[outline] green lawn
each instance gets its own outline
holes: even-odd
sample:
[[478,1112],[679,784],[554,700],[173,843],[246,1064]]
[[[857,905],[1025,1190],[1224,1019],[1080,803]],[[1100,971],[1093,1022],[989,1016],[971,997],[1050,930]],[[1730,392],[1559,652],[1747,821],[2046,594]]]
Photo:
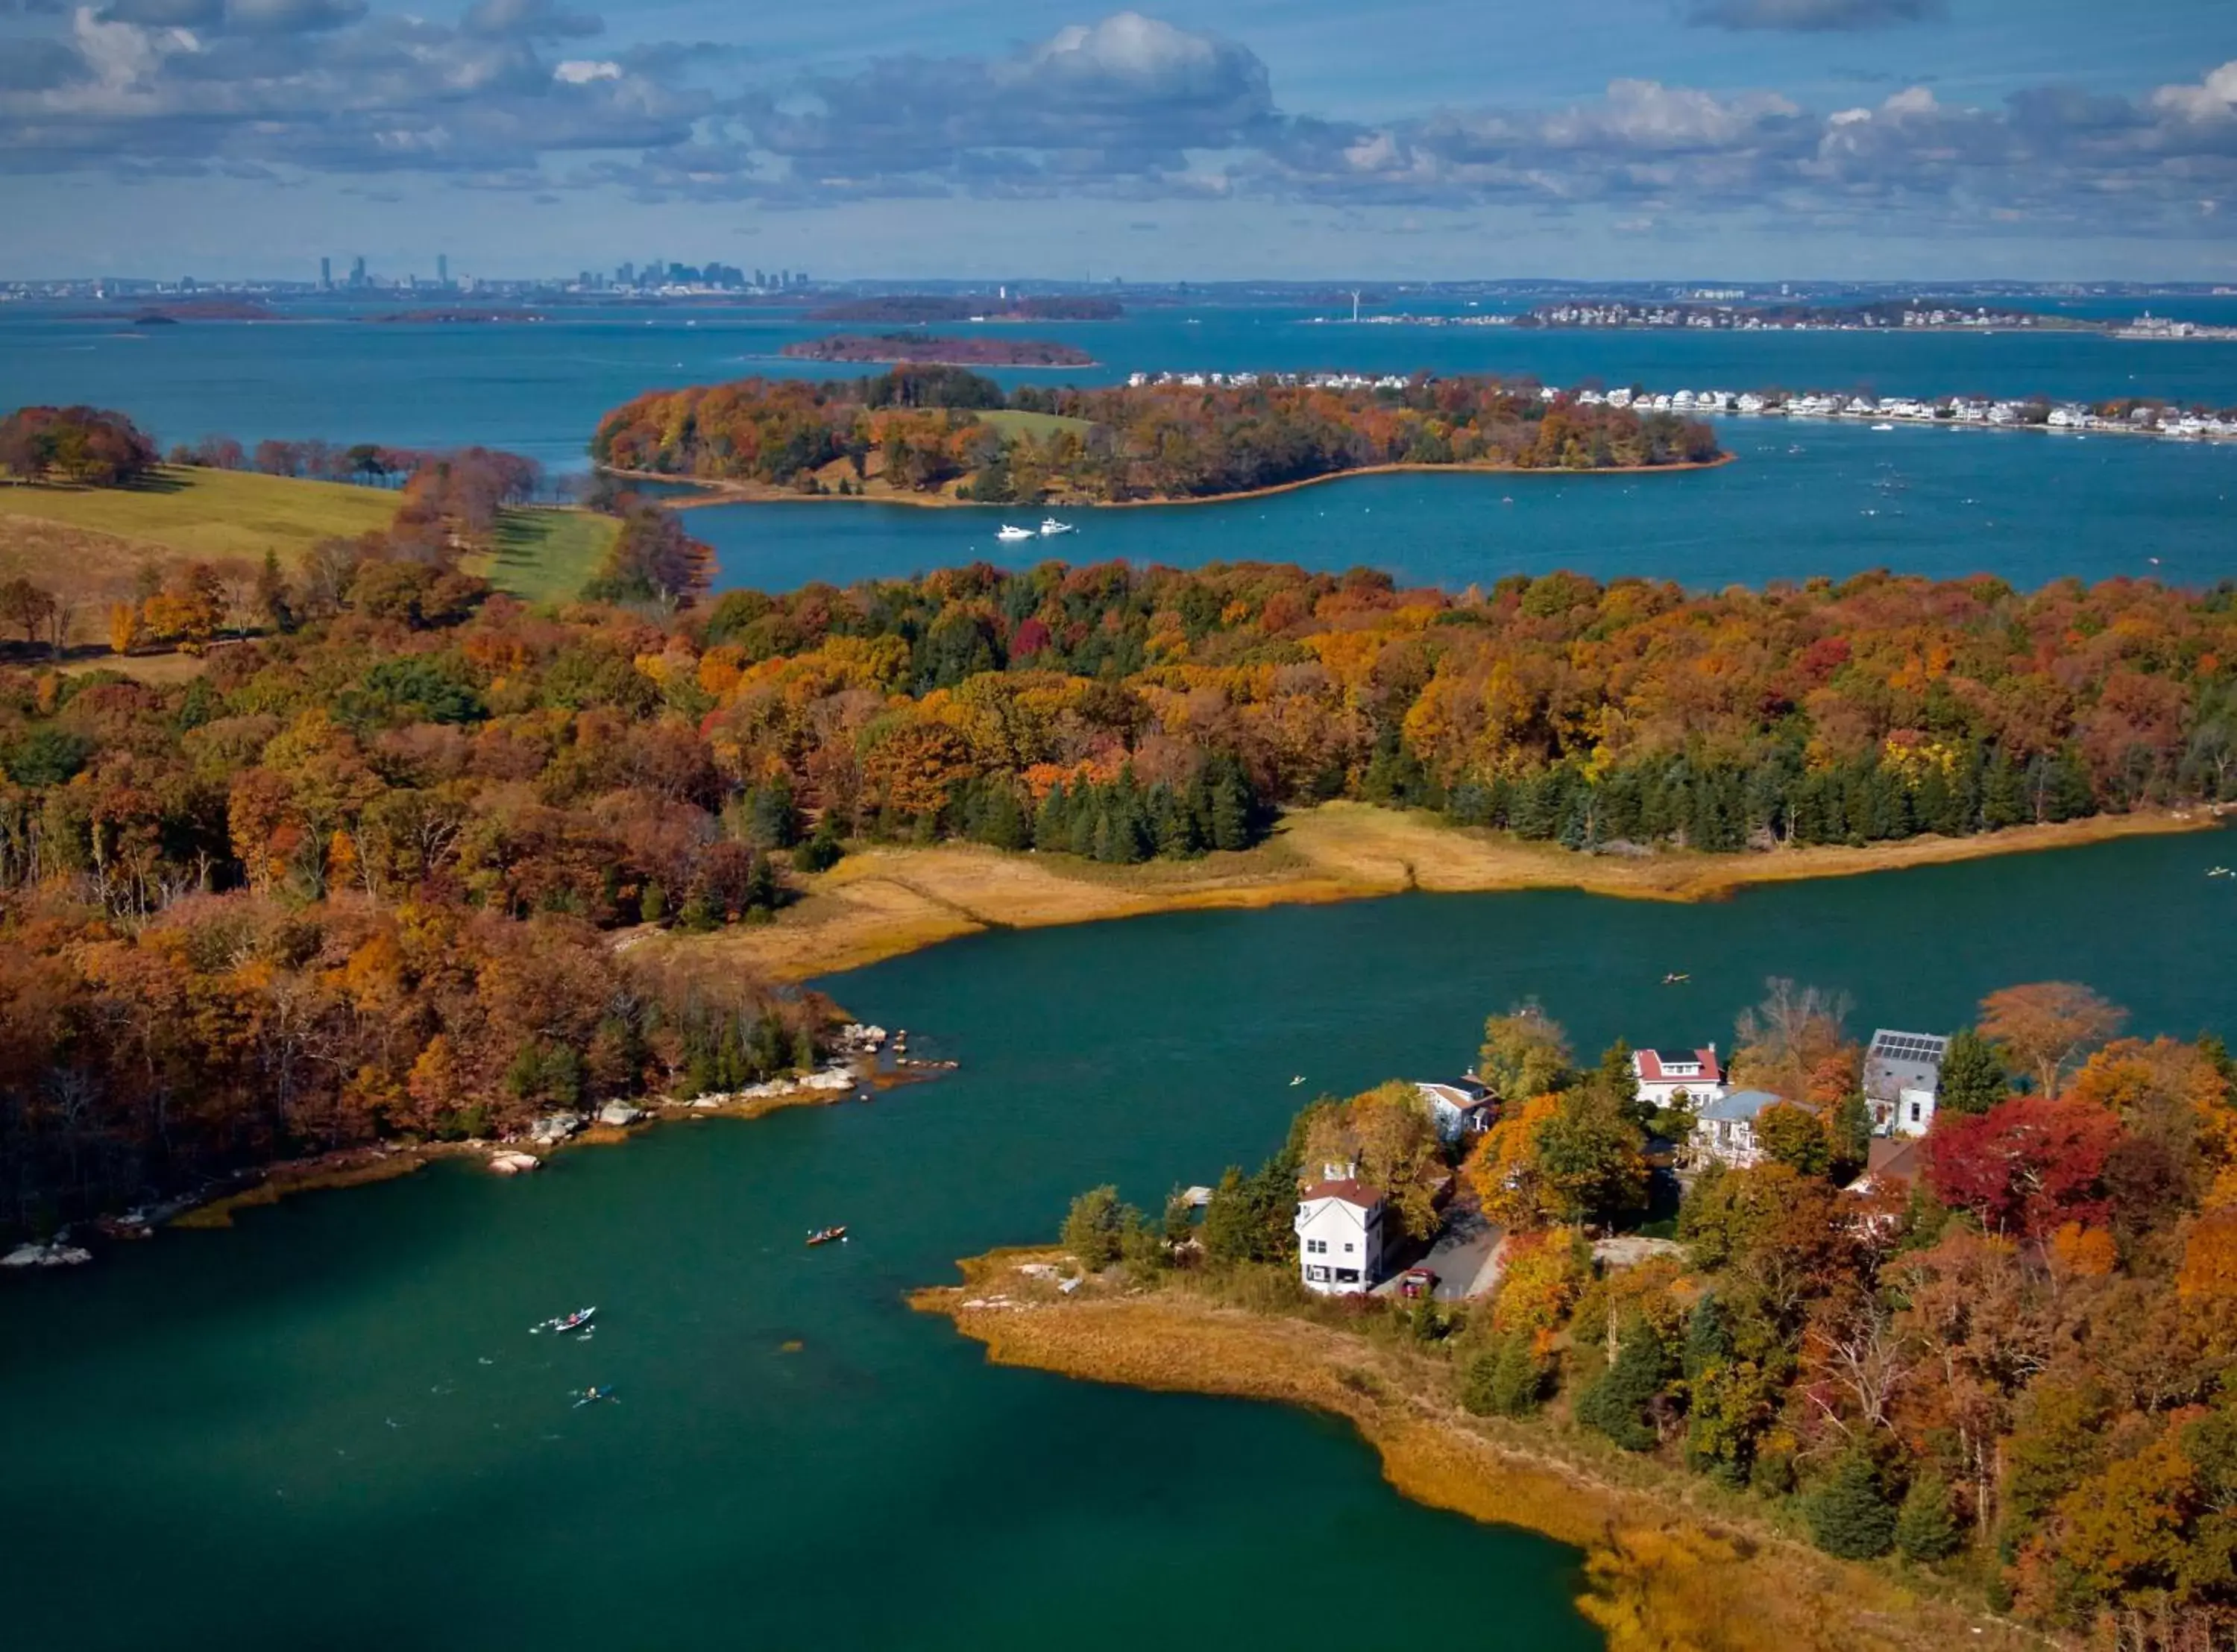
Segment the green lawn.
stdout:
[[68,572],[101,572],[78,563],[82,555],[96,564],[167,559],[261,559],[268,549],[292,563],[317,540],[385,528],[395,514],[398,496],[384,490],[237,472],[166,466],[148,484],[127,490],[0,485],[0,548],[13,543],[28,563],[47,559],[70,564]]
[[577,596],[617,534],[618,523],[612,518],[576,510],[536,508],[505,510],[500,524],[498,549],[491,557],[476,563],[474,569],[501,589],[530,602],[569,601]]
[[1037,440],[1044,440],[1056,431],[1067,430],[1083,438],[1094,427],[1091,420],[1058,415],[1012,410],[980,411],[977,416],[980,421],[1008,435],[1030,435]]

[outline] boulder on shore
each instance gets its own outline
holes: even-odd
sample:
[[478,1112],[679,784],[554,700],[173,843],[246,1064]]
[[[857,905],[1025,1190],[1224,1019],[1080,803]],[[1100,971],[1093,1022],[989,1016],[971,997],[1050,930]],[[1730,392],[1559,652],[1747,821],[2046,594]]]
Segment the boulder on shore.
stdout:
[[573,1112],[558,1112],[533,1121],[529,1132],[531,1140],[539,1145],[552,1146],[564,1141],[580,1130],[585,1123],[583,1116]]
[[647,1116],[644,1110],[624,1102],[615,1100],[605,1102],[597,1112],[597,1122],[604,1127],[625,1128]]
[[494,1173],[508,1176],[536,1170],[540,1168],[541,1160],[531,1155],[514,1149],[493,1154],[489,1162],[489,1168]]

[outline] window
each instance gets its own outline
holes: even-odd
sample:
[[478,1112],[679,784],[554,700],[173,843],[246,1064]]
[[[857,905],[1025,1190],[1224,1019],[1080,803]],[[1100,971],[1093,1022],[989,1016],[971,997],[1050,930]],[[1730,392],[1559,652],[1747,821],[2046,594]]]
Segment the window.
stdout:
[[1355,1244],[1349,1241],[1346,1241],[1343,1246],[1343,1251],[1347,1254],[1353,1254],[1356,1249]]
[[1910,1122],[1915,1124],[1921,1121],[1921,1104],[1914,1100],[1910,1105]]
[[1324,1254],[1327,1250],[1327,1241],[1323,1240],[1308,1240],[1305,1247],[1308,1254]]
[[1321,1266],[1309,1266],[1304,1269],[1305,1276],[1309,1280],[1325,1282],[1330,1279],[1330,1268]]
[[1335,1270],[1335,1282],[1355,1284],[1360,1282],[1360,1274],[1358,1270],[1350,1268],[1338,1268]]

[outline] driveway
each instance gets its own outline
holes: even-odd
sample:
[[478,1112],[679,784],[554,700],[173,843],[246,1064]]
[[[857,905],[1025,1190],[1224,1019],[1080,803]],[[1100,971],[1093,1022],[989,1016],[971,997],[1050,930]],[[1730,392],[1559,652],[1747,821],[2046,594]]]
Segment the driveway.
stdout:
[[1488,1222],[1480,1213],[1471,1209],[1456,1213],[1422,1264],[1434,1269],[1439,1277],[1434,1298],[1448,1303],[1465,1300],[1489,1291],[1496,1284],[1501,1269],[1497,1253],[1504,1229]]

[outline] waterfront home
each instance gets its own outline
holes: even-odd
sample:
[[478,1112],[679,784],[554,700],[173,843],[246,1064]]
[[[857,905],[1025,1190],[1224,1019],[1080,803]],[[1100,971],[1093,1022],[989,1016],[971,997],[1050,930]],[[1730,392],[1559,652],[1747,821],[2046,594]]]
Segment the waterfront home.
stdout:
[[1644,1049],[1633,1052],[1631,1064],[1637,1085],[1636,1098],[1661,1110],[1681,1102],[1693,1108],[1722,1098],[1726,1093],[1714,1043],[1698,1049]]
[[1886,1029],[1876,1030],[1864,1061],[1863,1089],[1876,1134],[1923,1136],[1931,1124],[1948,1040],[1944,1037]]
[[1449,1147],[1488,1129],[1493,1105],[1488,1088],[1471,1076],[1450,1082],[1416,1082],[1415,1088],[1429,1113],[1441,1140]]
[[[1294,1226],[1297,1238],[1303,1283],[1311,1291],[1331,1294],[1364,1293],[1382,1277],[1388,1208],[1382,1192],[1363,1184],[1349,1174],[1311,1182],[1301,1189]],[[1330,1171],[1345,1168],[1330,1165]]]
[[1697,1110],[1690,1149],[1696,1163],[1713,1162],[1736,1168],[1748,1168],[1762,1162],[1763,1153],[1756,1129],[1759,1117],[1767,1109],[1785,1104],[1815,1113],[1810,1103],[1793,1102],[1767,1091],[1752,1089],[1732,1092]]

